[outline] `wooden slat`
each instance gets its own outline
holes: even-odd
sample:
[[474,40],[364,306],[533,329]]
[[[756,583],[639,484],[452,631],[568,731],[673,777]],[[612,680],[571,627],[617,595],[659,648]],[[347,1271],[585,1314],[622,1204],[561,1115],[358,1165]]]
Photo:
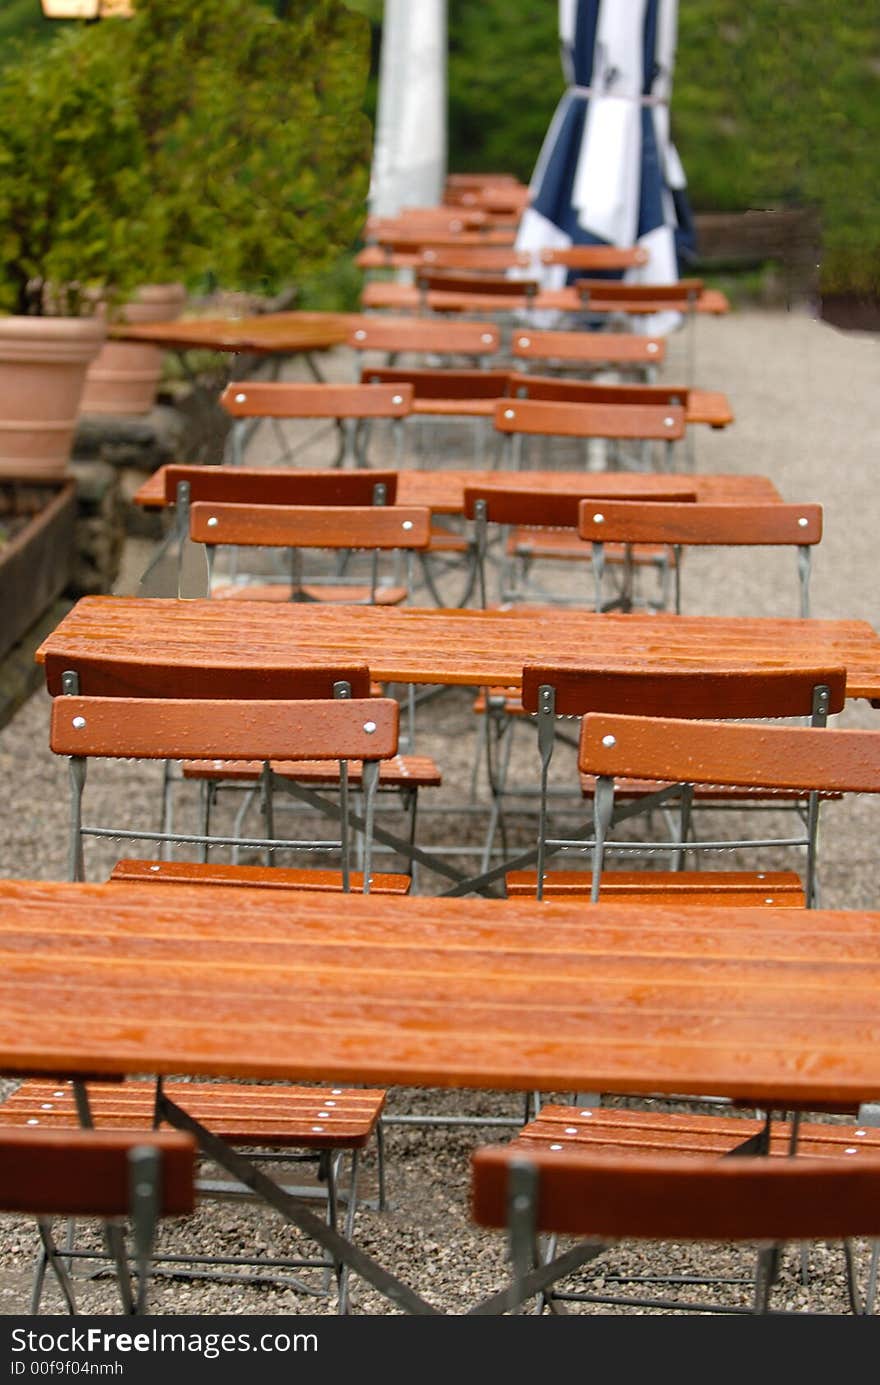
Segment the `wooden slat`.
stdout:
[[683,407],[670,405],[586,404],[528,399],[496,401],[493,423],[498,432],[549,436],[676,440],[684,436],[685,416]]
[[161,1157],[159,1203],[161,1215],[186,1215],[194,1210],[195,1145],[191,1138],[176,1132],[142,1132],[135,1141],[123,1132],[39,1129],[3,1129],[0,1136],[0,1205],[4,1211],[26,1212],[39,1215],[68,1215],[110,1217],[126,1215],[131,1205],[129,1152],[139,1145],[155,1149]]
[[350,333],[348,344],[358,350],[409,351],[449,354],[492,355],[500,348],[500,333],[498,328],[489,323],[454,323],[403,319],[399,320],[369,317],[363,317]]
[[[681,670],[656,673],[650,669],[597,671],[587,664],[552,667],[543,665],[526,666],[523,671],[522,700],[526,711],[540,713],[540,687],[551,686],[556,690],[556,715],[577,715],[606,711],[623,714],[639,719],[668,715],[667,709],[684,718],[726,718],[809,716],[813,709],[813,691],[818,685],[829,688],[828,713],[840,711],[844,705],[846,674],[844,668],[756,669]],[[643,767],[631,772],[651,778],[670,778],[664,774],[655,775]],[[581,756],[581,770],[602,773]],[[594,732],[589,741],[590,760],[595,760]],[[712,774],[698,773],[693,778],[712,781]]]
[[0,884],[0,1071],[62,1074],[147,1072],[373,1083],[391,1082],[513,1089],[716,1092],[760,1104],[852,1102],[880,1093],[880,913],[724,908],[598,906],[521,900],[383,899],[351,895],[342,910],[330,895],[271,893],[232,888],[207,892],[198,886],[92,885],[7,881]]
[[655,1155],[586,1153],[566,1149],[555,1151],[516,1145],[478,1150],[472,1158],[472,1216],[479,1225],[506,1226],[510,1163],[525,1159],[540,1174],[536,1226],[537,1230],[614,1238],[724,1241],[838,1239],[856,1235],[875,1236],[880,1230],[880,1158],[845,1160],[755,1158],[731,1159]]
[[[249,1085],[222,1083],[172,1082],[164,1084],[164,1094],[219,1137],[233,1144],[255,1143],[310,1148],[361,1148],[371,1139],[384,1106],[385,1094],[382,1090]],[[0,1141],[8,1130],[23,1126],[50,1130],[75,1128],[78,1122],[72,1084],[33,1079],[25,1081],[0,1107]],[[131,1081],[120,1084],[91,1083],[88,1092],[90,1106],[97,1130],[134,1130],[151,1128],[155,1104],[155,1084],[148,1081]]]
[[543,264],[558,264],[574,269],[609,270],[626,269],[647,263],[648,257],[647,252],[641,247],[622,247],[595,245],[574,245],[566,248],[545,249],[540,252],[540,258]]
[[661,364],[665,357],[665,341],[661,338],[652,338],[634,334],[564,331],[535,331],[524,329],[513,333],[511,341],[511,355],[518,359],[558,360],[567,362],[636,364],[648,366]]
[[60,695],[53,703],[49,745],[56,754],[145,758],[228,758],[293,759],[386,758],[396,754],[400,705],[392,699],[369,699],[242,702],[235,700],[103,698]]
[[589,715],[583,721],[578,760],[581,771],[606,775],[632,775],[676,781],[693,779],[709,783],[743,785],[758,788],[817,789],[865,793],[880,793],[880,731],[778,726],[759,727],[708,721],[694,722],[648,716],[632,717]]
[[880,698],[880,637],[867,622],[735,617],[594,613],[555,610],[490,612],[406,608],[392,609],[316,607],[301,603],[243,609],[235,603],[98,596],[82,598],[37,650],[37,661],[52,659],[53,672],[77,667],[80,656],[93,668],[117,669],[135,681],[141,674],[148,686],[164,679],[169,695],[174,695],[174,680],[190,670],[245,670],[249,679],[296,667],[339,661],[368,663],[373,678],[384,681],[521,687],[523,666],[539,651],[546,664],[570,664],[575,656],[587,670],[648,670],[656,673],[736,670],[769,672],[813,665],[847,669],[847,697]]
[[[435,762],[428,756],[397,755],[381,762],[379,768],[379,787],[438,786],[442,783],[442,775]],[[181,766],[184,777],[195,779],[227,779],[243,781],[255,779],[261,773],[262,763],[255,760],[185,760]],[[271,766],[275,774],[302,781],[326,784],[339,781],[339,761],[273,760]],[[349,783],[359,785],[362,772],[362,761],[352,760],[348,762]]]
[[[210,886],[242,886],[286,890],[313,890],[338,893],[343,891],[342,871],[253,866],[237,866],[220,863],[160,862],[127,858],[116,862],[110,877],[111,882],[139,882],[151,884],[196,884]],[[402,896],[409,892],[412,882],[408,875],[376,873],[371,876],[370,891],[375,894]],[[350,890],[356,892],[363,891],[363,872],[352,871],[350,875]]]
[[358,314],[299,311],[291,311],[240,318],[182,319],[160,323],[134,324],[118,323],[110,327],[110,335],[118,340],[147,342],[170,349],[187,350],[207,349],[223,352],[266,354],[291,354],[329,349],[345,343]]
[[697,504],[662,503],[635,500],[604,503],[600,509],[588,502],[581,505],[579,529],[582,538],[600,542],[662,543],[688,545],[816,545],[822,538],[822,506],[817,504]]
[[[348,682],[352,697],[363,698],[371,695],[372,682],[369,668],[362,662],[341,661],[330,665],[324,656],[303,656],[295,668],[248,666],[233,658],[203,659],[181,668],[179,664],[166,665],[159,660],[131,659],[128,655],[118,660],[100,653],[81,657],[76,665],[82,695],[98,697],[214,698],[219,697],[247,700],[269,698],[304,699],[333,698],[335,683]],[[47,688],[54,697],[61,693],[63,673],[71,666],[65,655],[49,654],[46,660]]]
[[404,385],[369,388],[361,384],[341,385],[335,384],[239,381],[229,383],[220,396],[220,403],[232,417],[310,418],[402,418],[410,412],[413,390]]
[[468,370],[392,367],[362,367],[361,378],[364,383],[410,383],[420,401],[432,400],[495,399],[508,394],[509,371],[472,369]]
[[379,505],[349,506],[326,506],[233,504],[205,501],[193,503],[190,512],[190,536],[195,542],[252,546],[394,549],[426,549],[430,536],[430,511],[425,508]]
[[[775,906],[806,907],[801,879],[793,872],[701,871],[652,871],[648,872],[606,871],[601,878],[601,899],[603,903],[622,901],[716,904],[739,904],[751,907]],[[560,870],[544,873],[543,899],[577,898],[589,901],[592,884],[592,872]],[[508,872],[506,883],[508,897],[536,897],[537,874],[533,871]]]
[[[531,490],[520,484],[506,484],[506,477],[482,485],[466,487],[464,493],[464,515],[470,519],[474,519],[477,503],[484,502],[486,509],[486,518],[492,523],[543,526],[576,529],[579,522],[582,502],[591,489],[590,476],[570,477],[568,491],[548,491],[539,486]],[[693,503],[696,499],[695,487],[676,486],[673,481],[665,494],[658,487],[653,498],[661,504],[677,502]],[[580,546],[581,556],[589,556],[589,551]],[[567,535],[568,540],[577,536]]]
[[184,482],[190,486],[190,500],[273,505],[334,505],[360,506],[373,504],[376,486],[385,486],[385,504],[393,505],[396,501],[398,472],[386,470],[362,470],[342,471],[338,469],[311,471],[260,467],[168,465],[160,470],[165,504],[175,504],[178,484]]

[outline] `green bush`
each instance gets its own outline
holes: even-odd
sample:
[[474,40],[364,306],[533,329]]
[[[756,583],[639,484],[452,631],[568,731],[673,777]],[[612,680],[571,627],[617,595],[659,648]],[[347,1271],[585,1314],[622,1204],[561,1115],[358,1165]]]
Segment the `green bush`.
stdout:
[[338,0],[295,0],[285,21],[254,0],[140,0],[133,20],[63,26],[50,44],[32,44],[0,74],[0,310],[36,309],[45,282],[57,286],[54,307],[77,312],[86,287],[125,291],[137,283],[183,279],[192,285],[210,282],[229,289],[273,293],[327,269],[353,244],[365,218],[371,129],[362,109],[369,54],[369,25]]

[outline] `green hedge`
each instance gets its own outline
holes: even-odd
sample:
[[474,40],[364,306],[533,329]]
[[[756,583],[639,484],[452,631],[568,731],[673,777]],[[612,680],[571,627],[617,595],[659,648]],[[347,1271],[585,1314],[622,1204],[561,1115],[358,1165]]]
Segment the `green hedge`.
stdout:
[[[824,227],[823,288],[827,291],[880,292],[880,0],[843,5],[818,0],[683,0],[679,12],[679,40],[673,104],[673,132],[687,172],[692,202],[697,210],[732,210],[781,205],[814,205],[820,210]],[[503,169],[528,179],[562,86],[557,34],[557,5],[551,0],[449,0],[449,165],[457,170]],[[35,32],[36,0],[7,0],[0,18],[0,38],[13,33],[16,19]],[[375,73],[382,0],[348,0],[349,7],[368,14],[374,26],[374,73],[370,101],[375,102]]]

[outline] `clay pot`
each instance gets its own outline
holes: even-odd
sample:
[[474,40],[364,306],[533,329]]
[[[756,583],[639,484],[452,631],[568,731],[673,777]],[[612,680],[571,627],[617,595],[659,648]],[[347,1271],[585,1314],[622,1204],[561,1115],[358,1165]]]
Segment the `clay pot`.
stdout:
[[24,316],[0,316],[0,475],[60,477],[67,469],[88,363],[96,357],[107,334],[103,319]]
[[[106,414],[127,416],[147,414],[154,405],[162,367],[162,349],[148,344],[120,342],[110,339],[104,344],[99,355],[89,368],[80,408],[81,413]],[[186,301],[186,292],[182,284],[144,285],[121,311],[120,318],[127,323],[136,324],[172,320],[179,316]]]

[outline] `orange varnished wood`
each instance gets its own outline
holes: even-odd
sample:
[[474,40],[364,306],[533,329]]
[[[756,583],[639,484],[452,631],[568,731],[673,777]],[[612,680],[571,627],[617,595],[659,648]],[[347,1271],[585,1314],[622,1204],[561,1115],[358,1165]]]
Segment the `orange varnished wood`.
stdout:
[[[254,1143],[315,1148],[362,1148],[372,1136],[384,1106],[385,1094],[382,1090],[302,1087],[283,1085],[261,1086],[221,1083],[165,1082],[164,1094],[230,1144]],[[72,1085],[31,1078],[23,1083],[0,1107],[0,1139],[10,1130],[33,1121],[46,1130],[66,1130],[78,1124]],[[155,1085],[148,1081],[131,1081],[120,1084],[93,1083],[87,1088],[90,1106],[97,1130],[150,1130],[155,1103]]]
[[338,469],[310,471],[261,467],[169,465],[161,469],[165,504],[175,504],[178,485],[182,482],[189,484],[191,501],[213,501],[233,504],[288,505],[371,505],[377,485],[385,486],[384,502],[392,506],[396,501],[398,475],[396,471],[364,469],[344,471]]
[[[428,756],[397,755],[380,763],[379,787],[436,787],[442,783],[442,775],[434,761]],[[183,762],[182,771],[185,777],[195,779],[225,779],[247,781],[259,776],[263,763],[255,760],[211,760],[187,760]],[[272,760],[271,766],[275,774],[301,781],[325,784],[338,782],[339,766],[337,761]],[[354,759],[348,763],[349,780],[354,785],[361,781],[362,763]]]
[[244,608],[237,603],[96,596],[82,598],[36,651],[37,661],[52,661],[53,670],[77,669],[80,656],[95,673],[99,667],[153,687],[161,676],[173,696],[173,677],[204,669],[247,670],[250,678],[317,664],[366,662],[375,680],[520,688],[524,665],[539,658],[547,665],[578,665],[589,670],[641,670],[659,675],[736,670],[758,673],[821,665],[847,669],[847,697],[880,698],[880,637],[866,621],[600,613],[558,610],[497,611],[315,606],[302,603]]
[[669,305],[679,302],[697,301],[705,287],[702,279],[692,278],[679,280],[668,284],[653,284],[624,282],[605,279],[578,278],[575,285],[582,294],[596,297],[623,304],[645,300],[652,300],[657,304]]
[[[554,687],[556,715],[581,715],[605,711],[637,718],[670,715],[688,718],[724,718],[809,716],[813,709],[813,691],[818,685],[829,688],[828,713],[840,712],[845,702],[846,670],[806,664],[798,668],[728,668],[655,671],[644,668],[596,670],[587,659],[583,664],[563,666],[534,665],[523,668],[522,703],[527,712],[539,711],[541,685]],[[582,749],[578,765],[583,771],[603,772],[595,752],[595,729],[589,738],[589,764]],[[654,774],[643,766],[627,771],[621,765],[621,772],[660,778],[678,777]],[[693,773],[693,779],[711,780],[712,774]]]
[[365,284],[360,297],[361,307],[366,310],[381,309],[416,313],[426,309],[435,313],[452,313],[507,312],[527,309],[578,312],[583,311],[583,301],[575,288],[532,291],[517,287],[517,279],[505,280],[503,285],[479,287],[479,276],[475,275],[475,287],[446,288],[437,286],[427,289],[420,286],[379,280]]
[[50,746],[56,754],[148,758],[232,758],[289,759],[388,758],[397,752],[399,704],[392,699],[371,699],[249,702],[230,700],[109,698],[60,696],[52,704]]
[[611,270],[626,269],[647,263],[648,253],[641,247],[622,247],[595,245],[573,245],[569,247],[545,249],[540,252],[540,260],[547,265],[562,265],[571,269]]
[[635,500],[604,503],[599,511],[590,501],[581,504],[579,530],[582,538],[595,541],[697,545],[816,545],[822,538],[822,506],[817,504],[761,504],[660,504]]
[[533,435],[677,440],[685,434],[685,415],[683,407],[665,404],[661,406],[605,403],[578,403],[524,399],[497,400],[493,418],[494,428],[503,433],[520,433]]
[[648,366],[661,364],[665,357],[665,341],[661,338],[651,338],[633,334],[568,331],[534,331],[523,329],[512,333],[511,353],[514,358],[523,359],[557,360],[583,364],[606,363],[635,364]]
[[238,318],[177,319],[169,322],[138,324],[117,323],[111,326],[110,333],[115,339],[147,342],[170,349],[185,350],[207,349],[223,352],[247,352],[257,354],[291,354],[329,349],[345,343],[357,314],[293,311]]
[[417,265],[451,269],[465,269],[495,272],[511,268],[528,268],[532,260],[528,253],[503,246],[490,246],[469,245],[467,246],[427,247],[420,251],[415,258]]
[[[206,886],[245,886],[251,888],[329,892],[340,893],[343,889],[342,871],[314,869],[297,869],[251,865],[243,866],[209,862],[164,862],[127,858],[116,862],[110,877],[111,882],[158,884],[196,884]],[[374,873],[370,878],[370,893],[401,896],[409,892],[412,882],[410,876],[388,873]],[[349,884],[352,890],[363,891],[363,872],[352,871]]]
[[730,725],[709,721],[694,722],[660,717],[588,715],[583,721],[578,761],[582,771],[605,775],[636,775],[663,780],[696,780],[721,784],[808,790],[818,788],[841,792],[880,793],[880,731],[806,727]]
[[206,502],[195,502],[190,509],[190,536],[195,542],[247,546],[264,546],[393,549],[426,549],[430,536],[430,511],[424,508],[376,505],[326,507],[322,506],[231,504]]
[[39,1129],[31,1127],[0,1130],[0,1209],[9,1212],[24,1212],[39,1215],[67,1215],[109,1217],[126,1215],[132,1206],[130,1152],[138,1146],[153,1148],[160,1156],[159,1207],[160,1215],[183,1215],[194,1211],[195,1143],[191,1137],[177,1132],[154,1132],[146,1129],[135,1139],[121,1131],[98,1131],[75,1129]]
[[438,290],[444,292],[508,298],[512,294],[535,295],[539,288],[539,281],[533,278],[509,277],[476,270],[456,269],[433,266],[423,266],[416,270],[416,280],[419,288],[425,291]]
[[[540,486],[529,489],[520,483],[519,476],[511,476],[511,484],[507,485],[507,477],[493,477],[488,484],[464,488],[464,515],[473,520],[478,503],[485,504],[486,519],[494,523],[561,527],[576,530],[584,497],[590,493],[593,476],[587,473],[568,476],[568,490],[546,490]],[[655,474],[656,491],[652,498],[659,503],[696,501],[696,489],[671,479],[664,490],[661,484],[666,478]],[[580,544],[581,557],[587,551]]]
[[880,1093],[880,913],[782,909],[598,906],[553,901],[347,897],[343,910],[333,895],[192,886],[80,885],[11,880],[0,883],[0,1071],[23,1073],[153,1073],[434,1085],[510,1089],[712,1092],[769,1104],[860,1101]]
[[472,1214],[478,1225],[507,1226],[510,1165],[525,1158],[539,1174],[536,1230],[611,1238],[723,1241],[837,1239],[857,1235],[876,1236],[880,1230],[880,1158],[876,1154],[859,1160],[761,1157],[734,1159],[694,1156],[602,1153],[565,1148],[558,1151],[516,1144],[478,1150],[472,1157]]
[[[757,475],[612,472],[586,473],[526,470],[501,476],[497,471],[446,471],[414,470],[397,473],[397,492],[389,490],[388,503],[427,505],[436,513],[463,513],[465,488],[498,485],[567,494],[577,492],[599,496],[651,499],[676,492],[709,502],[770,503],[782,500],[771,479]],[[370,503],[372,483],[386,481],[396,473],[367,471],[309,473],[283,469],[169,466],[161,468],[135,492],[134,502],[149,508],[173,502],[177,484],[168,479],[173,474],[191,482],[194,499],[221,499],[242,503],[252,499],[257,503]],[[308,491],[313,476],[322,493]],[[363,488],[348,497],[348,484]],[[325,475],[330,492],[326,501],[323,494]],[[249,479],[255,477],[255,489],[251,496]],[[299,477],[303,482],[303,493],[297,491]]]
[[510,371],[473,369],[467,370],[391,367],[363,367],[361,374],[362,383],[398,384],[407,383],[412,385],[416,397],[421,401],[440,399],[447,400],[494,400],[509,394]]
[[394,252],[418,251],[429,247],[452,248],[463,246],[485,247],[490,246],[514,248],[515,232],[512,228],[504,229],[489,227],[458,231],[452,231],[426,226],[420,228],[412,223],[407,226],[383,229],[375,236],[378,243]]
[[368,387],[362,384],[335,384],[240,381],[228,383],[220,397],[220,402],[232,417],[311,418],[402,418],[410,412],[413,390],[405,385]]
[[[605,1107],[585,1107],[548,1104],[518,1134],[517,1143],[546,1147],[551,1142],[576,1150],[636,1151],[661,1153],[722,1155],[761,1130],[764,1122],[750,1116],[731,1113],[716,1116],[700,1113],[677,1113]],[[837,1125],[800,1121],[797,1132],[798,1154],[814,1157],[840,1157],[850,1150],[849,1158],[880,1155],[880,1129],[862,1125]],[[792,1126],[790,1120],[774,1119],[770,1127],[770,1157],[788,1157]]]
[[[603,873],[601,884],[601,902],[657,902],[715,904],[738,904],[758,907],[772,904],[805,907],[803,884],[795,872],[659,871],[630,872],[616,870]],[[589,900],[592,883],[591,871],[549,871],[544,876],[543,899],[577,898]],[[535,871],[515,871],[506,875],[506,889],[509,898],[535,897],[537,876]]]
[[722,428],[733,422],[734,417],[726,396],[720,392],[700,390],[685,386],[654,384],[607,384],[573,379],[514,372],[509,377],[509,393],[520,397],[584,403],[678,404],[684,407],[687,422],[707,424],[714,428]]
[[447,323],[434,320],[388,319],[377,317],[362,317],[352,329],[348,338],[348,344],[358,350],[368,350],[424,352],[447,354],[457,353],[477,356],[492,355],[500,348],[500,333],[498,328],[490,323]]
[[[232,658],[207,659],[183,667],[173,662],[134,660],[127,656],[119,660],[100,652],[97,657],[86,653],[76,664],[82,694],[92,697],[168,697],[215,698],[219,696],[248,700],[267,698],[332,698],[336,682],[348,682],[353,698],[370,697],[372,684],[369,668],[363,662],[342,662],[331,664],[322,656],[307,656],[293,668],[248,666]],[[65,657],[48,654],[45,663],[48,690],[54,697],[62,692],[62,675],[70,666]]]

